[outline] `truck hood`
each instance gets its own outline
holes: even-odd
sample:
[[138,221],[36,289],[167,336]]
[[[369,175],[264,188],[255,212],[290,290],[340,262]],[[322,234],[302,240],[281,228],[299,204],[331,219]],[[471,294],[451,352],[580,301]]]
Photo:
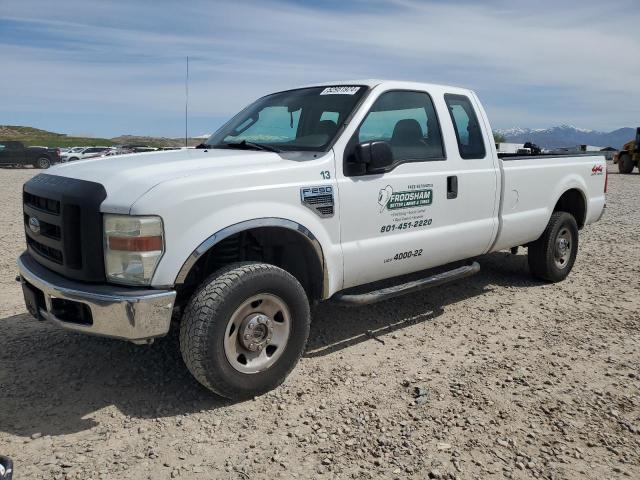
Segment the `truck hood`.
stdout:
[[135,201],[158,184],[183,177],[218,171],[222,174],[230,174],[234,171],[244,171],[248,173],[255,167],[262,169],[267,165],[287,162],[277,153],[258,151],[220,149],[187,149],[176,151],[153,152],[88,159],[57,165],[48,170],[50,174],[90,181],[102,184],[107,192],[107,198],[102,206],[102,210],[114,213],[128,213]]

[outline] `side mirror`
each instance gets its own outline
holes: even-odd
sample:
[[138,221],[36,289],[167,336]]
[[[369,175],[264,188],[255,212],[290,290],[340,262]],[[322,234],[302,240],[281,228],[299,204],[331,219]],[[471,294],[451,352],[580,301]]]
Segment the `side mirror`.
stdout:
[[364,166],[366,170],[366,173],[384,173],[387,167],[392,166],[394,159],[391,147],[386,141],[369,141],[357,145],[355,149],[355,158],[357,163]]

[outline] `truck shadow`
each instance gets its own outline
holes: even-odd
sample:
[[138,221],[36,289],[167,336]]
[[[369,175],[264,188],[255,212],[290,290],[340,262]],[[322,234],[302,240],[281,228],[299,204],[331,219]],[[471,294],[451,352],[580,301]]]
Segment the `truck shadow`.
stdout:
[[[150,347],[142,347],[119,341],[66,332],[22,314],[0,319],[0,431],[26,437],[37,434],[56,436],[87,430],[99,424],[92,416],[100,410],[118,410],[132,418],[159,418],[217,409],[233,403],[212,394],[193,379],[183,364],[175,331]],[[357,308],[346,308],[326,303],[316,307],[306,357],[319,357],[417,323],[434,321],[442,313],[445,306],[474,297],[501,285],[525,287],[539,285],[528,278],[525,257],[495,254],[481,259],[483,270],[476,276],[451,285],[410,295],[373,306]]]
[[48,324],[37,322],[29,315],[18,315],[0,320],[3,336],[0,354],[0,431],[27,437],[35,433],[56,436],[90,429],[99,424],[91,417],[96,411],[114,409],[134,418],[160,418],[215,409],[231,403],[206,390],[191,376],[182,362],[177,335],[174,331],[151,346],[139,346],[116,340],[94,337],[62,331]]
[[[319,305],[314,309],[312,326],[305,356],[310,358],[324,356],[371,339],[382,341],[381,337],[418,323],[432,322],[443,313],[445,306],[470,299],[490,291],[495,287],[507,286],[528,287],[542,284],[529,276],[526,256],[499,252],[477,259],[481,265],[481,272],[475,276],[447,285],[430,289],[371,305],[358,307],[347,307],[328,302]],[[420,278],[420,274],[413,274],[406,279]]]

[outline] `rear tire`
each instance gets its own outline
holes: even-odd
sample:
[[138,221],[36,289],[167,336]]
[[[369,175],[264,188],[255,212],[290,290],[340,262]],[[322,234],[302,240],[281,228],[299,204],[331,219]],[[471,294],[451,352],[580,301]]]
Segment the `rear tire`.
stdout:
[[269,264],[252,262],[232,264],[211,275],[193,296],[185,309],[180,328],[180,347],[183,359],[188,369],[202,385],[221,396],[231,399],[246,399],[262,394],[280,385],[298,362],[305,348],[310,326],[310,316],[309,305],[305,291],[298,281],[286,271]]
[[551,282],[558,282],[564,280],[572,269],[578,252],[578,227],[575,218],[567,212],[554,212],[542,236],[528,246],[528,261],[531,274],[539,279]]
[[628,174],[632,172],[634,167],[634,164],[630,155],[626,153],[620,155],[618,159],[618,163],[619,173],[624,174]]
[[35,166],[40,169],[48,169],[51,165],[50,159],[46,157],[41,157],[37,159]]

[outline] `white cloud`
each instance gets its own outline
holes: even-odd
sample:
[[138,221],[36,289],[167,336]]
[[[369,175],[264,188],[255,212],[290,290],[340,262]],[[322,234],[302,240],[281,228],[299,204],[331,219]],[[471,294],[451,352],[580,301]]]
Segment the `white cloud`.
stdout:
[[[497,126],[567,123],[606,129],[640,122],[637,88],[640,66],[635,56],[640,49],[639,16],[631,1],[607,2],[487,2],[475,4],[391,0],[377,3],[372,10],[365,1],[351,8],[325,8],[294,5],[279,1],[223,2],[106,2],[71,0],[64,2],[4,0],[0,20],[25,28],[12,39],[0,32],[0,57],[8,76],[0,76],[0,88],[14,93],[9,100],[8,111],[67,110],[81,108],[113,110],[126,107],[150,113],[179,113],[183,107],[184,56],[191,55],[191,108],[194,115],[219,117],[231,114],[252,99],[273,90],[333,79],[365,77],[411,79],[463,85],[475,89],[486,99],[487,108]],[[31,30],[33,38],[23,35]]]

